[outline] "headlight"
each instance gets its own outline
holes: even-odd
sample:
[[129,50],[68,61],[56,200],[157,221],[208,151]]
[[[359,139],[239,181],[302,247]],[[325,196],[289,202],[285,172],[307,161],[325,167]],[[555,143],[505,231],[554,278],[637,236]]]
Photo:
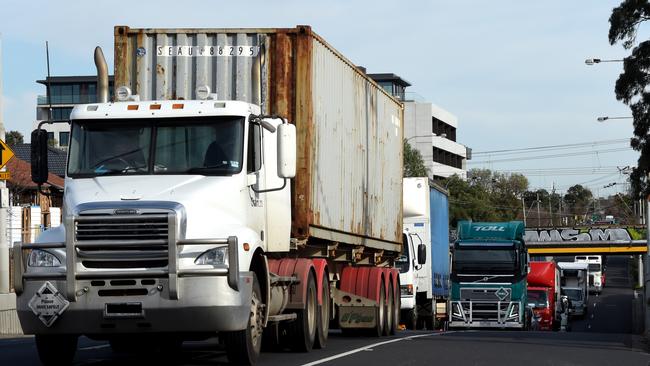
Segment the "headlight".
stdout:
[[401,296],[409,296],[413,294],[413,285],[411,284],[407,284],[409,285],[404,285],[400,286],[401,294]]
[[195,260],[195,264],[200,265],[224,265],[228,266],[228,248],[224,246],[225,247],[220,247],[209,250],[203,253]]
[[33,267],[57,267],[62,265],[58,258],[54,255],[46,251],[42,250],[35,249],[31,251],[28,260],[28,266]]

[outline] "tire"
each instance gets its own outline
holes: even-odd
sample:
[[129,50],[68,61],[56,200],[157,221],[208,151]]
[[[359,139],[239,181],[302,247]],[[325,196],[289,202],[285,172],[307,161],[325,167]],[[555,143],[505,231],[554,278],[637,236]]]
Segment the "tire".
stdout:
[[322,349],[326,347],[328,337],[330,321],[330,297],[329,278],[328,274],[324,272],[321,289],[322,293],[321,300],[321,304],[318,308],[317,329],[317,335],[315,339],[314,348],[318,349]]
[[396,290],[394,287],[394,296],[395,298],[393,312],[393,326],[391,330],[390,335],[395,335],[399,326],[400,322],[401,304],[401,299],[400,294],[398,290],[399,288],[399,283]]
[[371,336],[381,337],[384,331],[385,325],[386,315],[386,308],[385,289],[383,279],[380,283],[380,291],[378,305],[375,310],[375,314],[376,324],[374,328],[369,331]]
[[47,366],[52,365],[72,365],[77,348],[78,336],[76,335],[35,335],[35,341],[39,357],[42,364]]
[[297,318],[293,321],[290,329],[291,345],[293,350],[299,352],[309,352],[313,347],[316,339],[318,311],[316,286],[313,274],[310,273],[307,280],[306,293],[304,308],[297,311]]
[[394,292],[392,283],[388,283],[388,295],[386,301],[386,306],[385,315],[386,319],[384,322],[384,328],[383,335],[386,336],[393,334],[395,334],[396,325],[395,324],[395,313],[394,315],[395,307]]
[[230,363],[242,365],[251,365],[255,364],[259,356],[261,349],[263,328],[262,328],[264,312],[260,287],[257,277],[254,273],[253,278],[251,304],[251,308],[247,327],[243,330],[222,333],[223,340],[226,347],[227,358]]
[[412,330],[416,330],[418,321],[417,313],[416,309],[410,309],[406,311],[404,322],[407,329]]

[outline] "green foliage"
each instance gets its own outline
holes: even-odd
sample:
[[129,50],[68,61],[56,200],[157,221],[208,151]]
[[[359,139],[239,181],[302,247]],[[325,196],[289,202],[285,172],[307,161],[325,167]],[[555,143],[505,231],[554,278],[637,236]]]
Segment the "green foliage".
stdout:
[[405,138],[404,143],[404,158],[403,177],[428,177],[429,173],[424,163],[422,156],[419,151],[411,147]]
[[634,47],[638,30],[641,24],[650,19],[650,5],[647,0],[624,0],[618,7],[614,9],[610,18],[609,40],[612,45],[621,42],[625,49],[632,49],[632,54],[624,59],[624,71],[619,77],[616,83],[615,90],[617,99],[630,106],[633,118],[634,136],[631,140],[631,147],[640,153],[637,165],[633,170],[630,176],[632,192],[635,198],[644,198],[650,195],[650,185],[648,181],[648,175],[650,171],[650,143],[648,139],[648,134],[650,127],[650,94],[648,90],[650,83],[650,40],[645,40]]
[[528,188],[528,181],[526,177],[520,174],[504,174],[485,169],[473,169],[468,172],[469,179],[464,180],[455,175],[447,179],[445,184],[450,194],[450,222],[453,227],[460,220],[487,221],[508,221],[521,218],[522,211],[520,198]]
[[5,141],[9,146],[13,146],[17,144],[22,144],[24,141],[24,137],[21,132],[15,131],[8,131],[7,133],[6,131]]
[[588,206],[592,203],[593,199],[593,194],[589,189],[578,184],[570,187],[564,197],[564,200],[571,212],[577,213],[586,212]]

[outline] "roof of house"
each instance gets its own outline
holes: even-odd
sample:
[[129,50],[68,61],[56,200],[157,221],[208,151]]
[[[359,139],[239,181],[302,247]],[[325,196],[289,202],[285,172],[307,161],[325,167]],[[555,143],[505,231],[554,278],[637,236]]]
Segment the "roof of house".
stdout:
[[[65,177],[66,165],[66,157],[67,153],[65,151],[52,147],[48,147],[48,170],[56,175],[60,177]],[[31,163],[31,144],[24,143],[20,144],[16,144],[10,147],[16,156],[20,159],[28,163]]]
[[[7,170],[10,174],[10,178],[8,182],[10,186],[12,185],[27,188],[37,188],[37,186],[31,179],[31,164],[21,159],[17,155],[7,162]],[[53,186],[62,190],[64,186],[64,179],[54,174],[50,173],[48,175],[48,183],[44,186]]]

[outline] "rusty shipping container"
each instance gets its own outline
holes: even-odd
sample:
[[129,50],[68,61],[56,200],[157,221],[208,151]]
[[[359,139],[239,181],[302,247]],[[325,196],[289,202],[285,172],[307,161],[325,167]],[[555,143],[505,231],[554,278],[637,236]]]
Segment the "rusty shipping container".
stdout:
[[118,25],[115,29],[115,87],[127,86],[143,100],[170,99],[195,99],[196,86],[207,85],[222,100],[239,100],[261,105],[263,113],[283,116],[296,125],[298,145],[297,175],[292,183],[292,236],[301,239],[314,238],[396,252],[400,248],[402,231],[403,105],[387,93],[307,26],[283,29],[135,29]]

